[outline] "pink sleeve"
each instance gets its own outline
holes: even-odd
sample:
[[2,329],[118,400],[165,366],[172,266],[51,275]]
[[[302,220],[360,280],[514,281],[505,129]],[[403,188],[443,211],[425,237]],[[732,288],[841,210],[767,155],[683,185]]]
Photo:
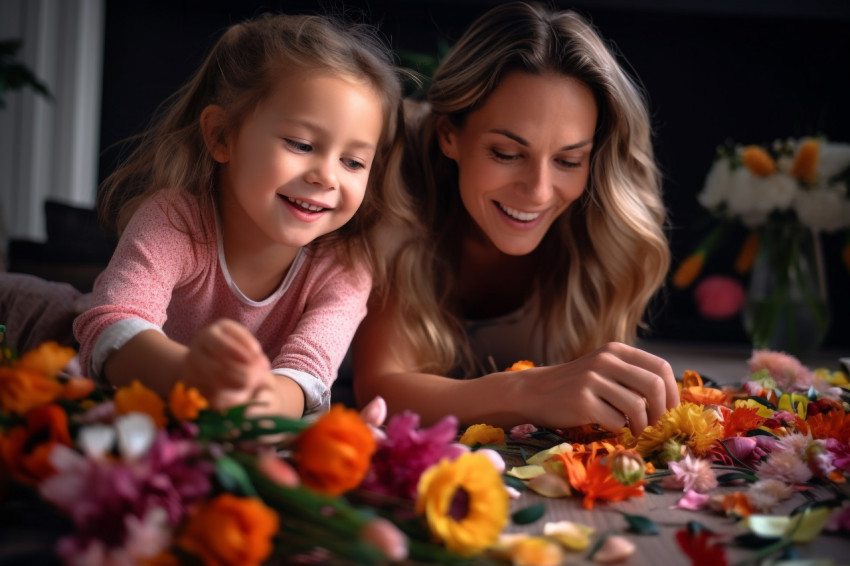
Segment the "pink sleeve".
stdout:
[[319,279],[312,288],[304,311],[301,315],[295,330],[285,341],[278,356],[272,362],[272,367],[293,369],[304,372],[319,379],[330,389],[356,330],[366,314],[366,306],[371,287],[371,275],[364,266],[348,272],[339,265],[318,274]]
[[107,268],[98,278],[94,286],[89,309],[77,317],[74,323],[74,333],[80,344],[80,360],[83,368],[89,368],[93,349],[102,332],[116,322],[127,319],[141,319],[159,327],[163,325],[173,289],[197,264],[190,236],[193,232],[190,219],[192,215],[174,213],[173,200],[157,194],[146,201],[133,216],[123,234]]

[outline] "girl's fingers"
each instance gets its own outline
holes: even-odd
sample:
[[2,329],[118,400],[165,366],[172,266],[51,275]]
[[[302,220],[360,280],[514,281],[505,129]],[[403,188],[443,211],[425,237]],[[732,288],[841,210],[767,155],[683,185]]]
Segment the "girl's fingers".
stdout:
[[[646,403],[643,397],[634,391],[612,380],[602,378],[595,387],[596,396],[602,401],[600,413],[606,415],[608,420],[614,423],[614,428],[607,427],[605,423],[598,421],[599,424],[610,430],[619,430],[625,421],[635,435],[639,435],[650,422]],[[609,415],[609,411],[616,412],[616,416]]]

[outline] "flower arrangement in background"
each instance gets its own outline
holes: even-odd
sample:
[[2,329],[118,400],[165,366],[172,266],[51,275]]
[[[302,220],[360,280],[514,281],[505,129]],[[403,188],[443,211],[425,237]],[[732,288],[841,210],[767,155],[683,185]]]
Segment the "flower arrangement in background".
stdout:
[[[741,224],[749,231],[735,260],[735,271],[741,276],[750,274],[749,289],[744,302],[745,325],[755,347],[802,352],[816,347],[825,334],[829,323],[823,260],[820,250],[819,233],[845,230],[847,234],[842,257],[850,273],[850,196],[847,191],[850,180],[850,144],[829,142],[821,138],[776,140],[770,147],[728,143],[720,147],[698,198],[699,202],[721,221],[698,245],[695,251],[679,264],[672,278],[674,286],[683,289],[689,287],[699,276],[709,255],[724,241],[732,224]],[[729,293],[737,280],[726,276],[723,281],[711,281],[700,287],[696,298],[700,312],[709,318],[723,318],[735,313],[738,297],[724,301],[726,307],[716,310],[704,297]]]

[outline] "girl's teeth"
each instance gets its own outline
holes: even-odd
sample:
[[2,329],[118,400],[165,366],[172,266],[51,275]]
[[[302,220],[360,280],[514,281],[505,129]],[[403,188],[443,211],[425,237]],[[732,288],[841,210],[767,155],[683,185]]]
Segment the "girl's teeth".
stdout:
[[519,221],[526,222],[533,220],[540,216],[541,213],[523,212],[516,209],[511,208],[499,203],[499,207],[509,216]]
[[289,201],[299,206],[300,207],[312,212],[316,212],[324,210],[324,208],[297,199],[286,197]]

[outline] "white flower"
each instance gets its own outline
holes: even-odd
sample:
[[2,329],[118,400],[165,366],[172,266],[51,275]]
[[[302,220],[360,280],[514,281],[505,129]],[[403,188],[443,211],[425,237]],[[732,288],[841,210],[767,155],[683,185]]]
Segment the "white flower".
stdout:
[[838,183],[829,188],[819,187],[806,191],[798,191],[794,201],[794,207],[801,222],[805,225],[815,230],[834,231],[850,226],[850,201],[846,197],[846,186],[842,183]]
[[745,224],[752,226],[762,223],[773,210],[785,210],[791,207],[798,189],[796,181],[785,175],[776,174],[765,177],[759,177],[754,175],[743,166],[732,172],[729,180],[730,186],[727,202],[730,213],[740,217]]
[[709,209],[714,209],[720,207],[727,200],[731,185],[730,180],[732,172],[729,160],[725,158],[715,160],[706,178],[704,188],[697,198],[701,205]]
[[820,146],[819,158],[817,167],[818,177],[822,183],[829,182],[833,177],[846,169],[850,164],[850,143],[832,143],[822,142]]

